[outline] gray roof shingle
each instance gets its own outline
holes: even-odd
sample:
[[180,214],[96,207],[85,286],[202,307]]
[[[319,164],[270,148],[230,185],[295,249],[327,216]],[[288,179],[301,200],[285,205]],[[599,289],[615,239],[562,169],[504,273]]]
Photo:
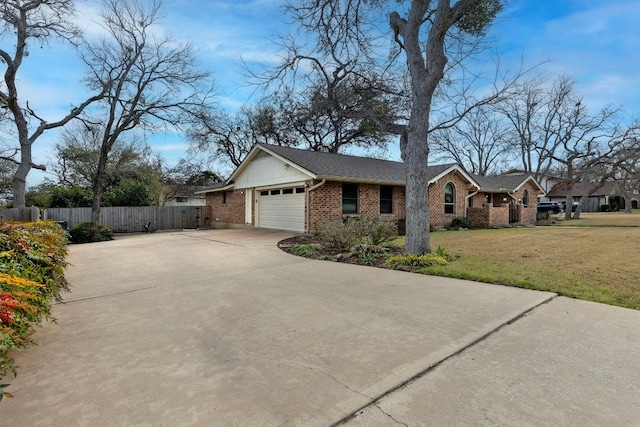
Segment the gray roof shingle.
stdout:
[[[320,178],[402,184],[406,183],[406,167],[404,163],[386,160],[331,153],[317,152],[300,149],[264,144],[258,144],[258,146],[279,156],[307,170]],[[428,166],[428,179],[430,180],[456,164],[454,163],[441,165]]]
[[525,174],[504,175],[492,176],[482,176],[474,174],[470,174],[475,181],[479,183],[483,191],[492,192],[501,192],[508,191],[510,192],[517,188],[524,182],[531,177],[531,175]]

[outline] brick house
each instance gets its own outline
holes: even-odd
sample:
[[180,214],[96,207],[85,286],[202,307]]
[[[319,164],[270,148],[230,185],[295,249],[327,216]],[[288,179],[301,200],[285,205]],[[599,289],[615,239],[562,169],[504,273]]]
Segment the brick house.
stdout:
[[489,228],[500,227],[510,224],[535,224],[537,217],[537,201],[538,195],[545,194],[544,190],[532,176],[527,174],[512,174],[487,177],[471,174],[474,179],[480,186],[481,190],[469,196],[467,210],[467,216],[472,219],[475,228]]
[[[404,163],[384,160],[310,151],[264,144],[257,144],[227,181],[202,191],[206,196],[205,224],[215,228],[230,227],[256,227],[288,230],[298,232],[309,232],[326,223],[340,221],[348,217],[385,218],[396,220],[405,218],[405,183],[406,169]],[[469,206],[482,190],[478,181],[457,164],[428,166],[429,204],[431,229],[445,228],[456,217],[465,217]],[[477,200],[483,200],[484,192]],[[516,194],[510,200],[518,200]]]

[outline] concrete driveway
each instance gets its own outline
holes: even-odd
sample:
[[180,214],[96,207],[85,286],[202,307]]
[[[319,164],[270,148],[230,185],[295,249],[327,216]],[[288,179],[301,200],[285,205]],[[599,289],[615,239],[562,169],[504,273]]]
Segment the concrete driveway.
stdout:
[[19,374],[9,387],[16,397],[0,402],[0,426],[320,426],[343,424],[355,426],[486,425],[637,425],[640,418],[640,312],[558,297],[554,294],[299,258],[281,252],[275,244],[288,233],[250,230],[210,230],[123,236],[112,242],[71,246],[67,276],[73,289],[54,310],[58,324],[47,324],[34,335],[38,345],[18,356]]

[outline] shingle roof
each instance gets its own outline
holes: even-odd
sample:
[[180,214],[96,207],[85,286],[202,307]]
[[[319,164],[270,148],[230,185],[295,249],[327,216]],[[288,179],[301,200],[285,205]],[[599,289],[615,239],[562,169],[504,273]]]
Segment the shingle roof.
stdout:
[[[606,182],[603,187],[592,193],[591,194],[592,189],[599,185],[598,183],[576,183],[573,187],[571,197],[581,197],[589,192],[591,196],[597,197],[600,196],[610,196],[614,191],[617,183],[613,182]],[[552,189],[547,193],[547,197],[566,197],[566,183],[558,183],[552,187]]]
[[[381,182],[401,184],[406,183],[406,167],[404,163],[386,160],[304,150],[300,149],[264,144],[257,144],[260,148],[273,153],[299,166],[315,175],[319,178],[330,179]],[[427,178],[431,180],[456,164],[455,163],[429,166]]]
[[492,192],[498,192],[513,191],[522,185],[527,180],[531,178],[531,175],[525,174],[500,175],[496,176],[482,176],[471,174],[471,175],[480,185],[483,191]]

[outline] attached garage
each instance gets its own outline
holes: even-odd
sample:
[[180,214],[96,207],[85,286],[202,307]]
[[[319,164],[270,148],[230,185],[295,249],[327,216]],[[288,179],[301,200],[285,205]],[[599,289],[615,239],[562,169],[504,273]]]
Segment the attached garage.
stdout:
[[304,187],[284,187],[279,188],[256,191],[257,195],[256,212],[257,219],[256,224],[257,227],[292,231],[305,233],[305,196]]

